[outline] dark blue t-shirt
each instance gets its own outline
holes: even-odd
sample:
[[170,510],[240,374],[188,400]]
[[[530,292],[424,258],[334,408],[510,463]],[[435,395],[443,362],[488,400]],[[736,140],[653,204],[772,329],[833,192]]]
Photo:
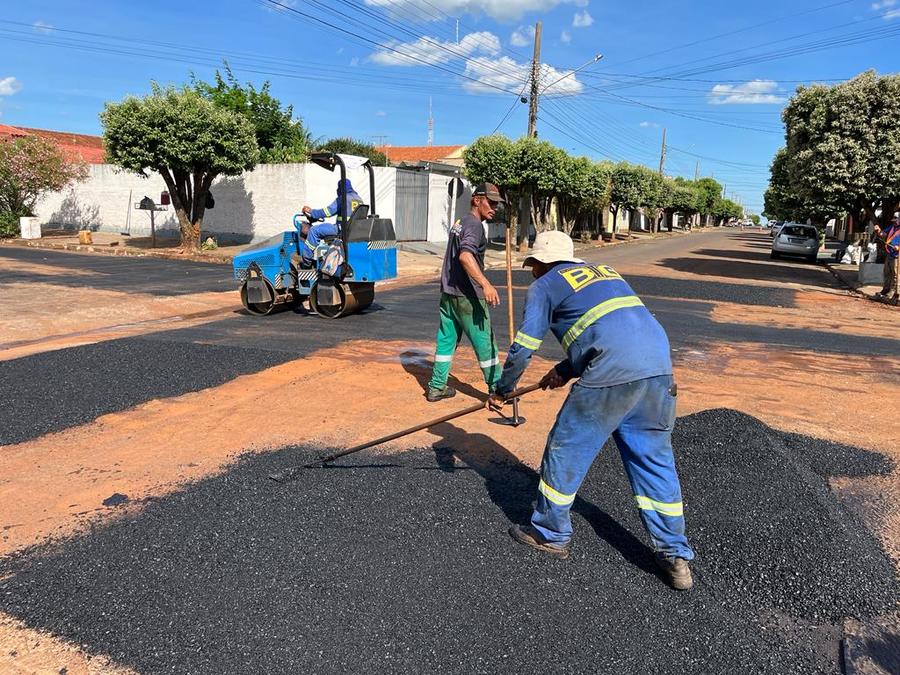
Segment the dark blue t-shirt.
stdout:
[[441,282],[442,292],[452,295],[474,298],[484,298],[483,288],[472,282],[459,260],[459,255],[464,251],[470,252],[475,258],[482,270],[484,269],[484,258],[487,242],[482,222],[470,213],[454,223],[448,234],[448,243],[442,267]]

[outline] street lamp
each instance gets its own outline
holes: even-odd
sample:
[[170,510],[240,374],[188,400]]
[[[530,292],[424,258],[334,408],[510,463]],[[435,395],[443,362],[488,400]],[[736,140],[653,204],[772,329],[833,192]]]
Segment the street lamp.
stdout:
[[603,58],[603,54],[597,54],[591,59],[577,68],[570,71],[550,84],[542,88],[541,93],[565,79],[573,75],[583,69],[599,61]]

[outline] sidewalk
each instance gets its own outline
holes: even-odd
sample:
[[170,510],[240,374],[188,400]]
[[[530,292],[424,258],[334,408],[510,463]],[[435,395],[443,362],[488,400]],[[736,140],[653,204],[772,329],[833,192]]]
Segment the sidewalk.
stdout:
[[858,280],[859,269],[858,265],[826,261],[826,265],[832,273],[837,278],[852,291],[864,296],[873,301],[880,302],[875,298],[875,294],[881,290],[881,286],[877,285],[868,285],[862,286]]
[[[8,245],[96,254],[122,256],[155,257],[227,265],[231,265],[232,259],[251,244],[223,245],[214,250],[201,252],[195,255],[184,255],[179,248],[177,239],[157,236],[157,246],[153,248],[149,237],[135,237],[105,232],[92,232],[92,244],[80,245],[77,232],[62,230],[47,230],[40,239],[16,239],[0,240],[0,245]],[[444,243],[404,242],[398,245],[398,276],[405,278],[440,274],[445,248]],[[683,229],[670,232],[662,232],[654,235],[646,232],[632,232],[630,237],[626,234],[618,234],[616,239],[610,242],[594,241],[586,243],[575,240],[576,251],[585,252],[607,247],[628,244],[636,244],[656,239],[691,234]],[[485,268],[490,269],[505,268],[506,262],[504,243],[491,242],[485,256]],[[520,267],[526,255],[513,251],[513,268]],[[694,233],[706,231],[706,229],[695,229]]]

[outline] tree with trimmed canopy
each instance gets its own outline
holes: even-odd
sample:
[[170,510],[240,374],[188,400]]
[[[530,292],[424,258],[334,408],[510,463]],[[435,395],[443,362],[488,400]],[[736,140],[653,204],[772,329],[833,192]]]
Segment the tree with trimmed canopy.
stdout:
[[100,116],[103,127],[108,161],[143,176],[155,171],[161,175],[169,191],[179,225],[182,251],[189,254],[199,252],[199,238],[210,188],[215,178],[221,175],[235,176],[253,168],[260,157],[254,127],[244,115],[216,105],[191,88],[178,89],[154,85],[150,94],[142,98],[129,96],[120,103],[107,103]]

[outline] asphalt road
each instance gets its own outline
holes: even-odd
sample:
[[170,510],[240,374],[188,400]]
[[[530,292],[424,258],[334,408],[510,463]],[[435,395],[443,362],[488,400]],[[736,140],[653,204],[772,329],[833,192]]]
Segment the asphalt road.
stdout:
[[[504,533],[509,523],[527,520],[536,476],[496,443],[492,467],[467,462],[465,448],[413,449],[398,457],[357,456],[340,467],[309,472],[298,482],[279,487],[263,477],[328,449],[303,446],[249,458],[226,472],[144,505],[140,512],[64,542],[0,560],[0,610],[143,672],[548,672],[838,672],[841,620],[876,615],[892,607],[899,592],[892,568],[876,541],[836,499],[825,481],[831,475],[884,475],[892,467],[882,456],[773,430],[744,415],[721,409],[679,419],[675,443],[686,494],[691,495],[688,526],[698,553],[695,591],[677,595],[657,579],[615,450],[608,447],[586,481],[575,509],[576,548],[570,561],[549,560],[515,544]],[[433,283],[381,292],[368,312],[336,322],[288,312],[261,319],[239,314],[206,324],[0,362],[6,400],[0,411],[0,444],[19,442],[158,397],[193,391],[354,339],[431,341],[435,328],[437,288]],[[737,283],[754,275],[785,283],[830,288],[835,283],[826,270],[803,264],[752,265],[755,256],[768,254],[759,234],[723,232],[599,251],[596,257],[620,270],[667,329],[676,351],[718,343],[764,342],[791,349],[895,356],[900,341],[713,321],[710,315],[716,301],[763,307],[790,307],[796,295],[791,288]],[[215,290],[230,282],[229,268],[156,260],[129,261],[24,250],[1,248],[6,270],[17,259],[92,272],[65,281],[159,295],[183,295],[187,289]],[[667,269],[736,278],[735,283],[670,278]],[[530,276],[516,272],[518,307]],[[559,347],[546,340],[546,356],[560,355]]]
[[[243,373],[254,372],[313,351],[337,346],[353,339],[432,341],[436,328],[437,282],[377,292],[375,304],[364,313],[333,322],[289,311],[258,319],[238,311],[226,318],[192,327],[160,332],[0,362],[0,379],[8,384],[6,391],[10,404],[0,408],[0,445],[18,442],[49,432],[61,430],[160,396],[172,396],[209,387]],[[666,329],[674,350],[688,350],[716,344],[764,343],[776,347],[821,352],[895,356],[900,350],[900,340],[849,335],[826,331],[729,323],[710,319],[716,301],[764,307],[792,307],[795,290],[771,286],[671,278],[668,270],[680,269],[745,279],[757,275],[762,279],[787,280],[812,287],[835,288],[837,283],[825,268],[790,262],[742,268],[740,257],[767,256],[767,238],[759,233],[731,231],[611,248],[594,252],[591,261],[610,264],[621,272]],[[15,278],[14,261],[19,260],[91,273],[68,276],[52,275],[53,284],[65,279],[65,283],[163,295],[182,295],[188,290],[206,291],[234,287],[229,267],[152,259],[123,260],[118,258],[0,247],[5,270],[0,280]],[[514,305],[521,308],[531,274],[525,270],[514,272]],[[562,358],[562,352],[555,340],[545,340],[539,353],[548,358]],[[499,345],[510,344],[505,320],[494,321]],[[658,260],[653,272],[628,273],[631,266],[644,265],[649,260]],[[487,274],[494,284],[505,285],[505,272],[493,271]]]

